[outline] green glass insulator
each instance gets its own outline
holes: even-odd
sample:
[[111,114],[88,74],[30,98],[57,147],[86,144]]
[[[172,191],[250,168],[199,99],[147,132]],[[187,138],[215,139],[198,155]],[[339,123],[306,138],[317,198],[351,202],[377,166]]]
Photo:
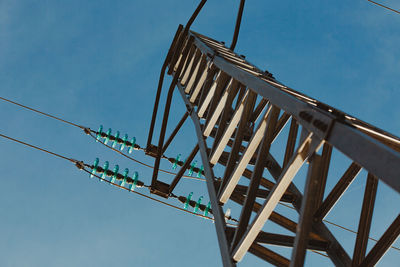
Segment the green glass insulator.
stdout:
[[132,178],[133,179],[133,183],[130,188],[130,191],[134,191],[136,187],[138,180],[138,172],[135,172]]
[[111,134],[111,130],[112,131],[110,127],[106,133],[107,135],[105,139],[104,144],[108,145],[106,144],[109,142]]
[[136,138],[134,136],[131,141],[131,145],[132,144],[129,148],[128,153],[131,154],[134,148],[136,142]]
[[128,137],[128,136],[129,135],[125,134],[122,140],[123,140],[123,142],[120,147],[121,152],[124,148],[125,148]]
[[199,196],[201,197],[199,198],[194,209],[194,213],[197,213],[198,210],[200,205],[203,198],[203,196]]
[[176,158],[174,163],[173,164],[172,169],[176,170],[175,169],[177,168],[177,165],[180,159],[181,155],[182,154],[178,154]]
[[112,145],[112,148],[115,148],[117,143],[118,143],[118,140],[120,133],[121,132],[117,131],[114,137],[115,137],[115,139]]
[[103,127],[101,124],[98,130],[96,138],[96,142],[99,142],[100,138],[101,140],[102,129],[103,131]]
[[127,177],[129,172],[129,170],[127,167],[124,171],[124,177],[120,185],[121,187],[125,187],[124,186],[126,182]]
[[197,172],[197,176],[199,179],[202,175],[203,169],[204,171],[204,167],[202,164],[198,173]]
[[90,177],[91,178],[93,178],[96,173],[98,167],[99,159],[100,158],[96,158],[94,162],[92,171]]
[[211,202],[208,202],[208,203],[204,211],[204,216],[208,216],[209,211],[211,207]]
[[110,162],[106,161],[103,166],[104,172],[102,174],[101,178],[104,179],[106,178],[106,174],[109,167],[109,163]]
[[190,167],[188,174],[190,176],[192,176],[194,167],[196,166],[197,162],[198,161],[194,161]]
[[193,192],[191,192],[188,196],[186,201],[184,205],[184,209],[187,209],[189,205],[189,203],[193,194]]
[[113,183],[114,183],[117,177],[119,169],[119,165],[115,165],[114,169],[113,170],[114,173],[110,182]]

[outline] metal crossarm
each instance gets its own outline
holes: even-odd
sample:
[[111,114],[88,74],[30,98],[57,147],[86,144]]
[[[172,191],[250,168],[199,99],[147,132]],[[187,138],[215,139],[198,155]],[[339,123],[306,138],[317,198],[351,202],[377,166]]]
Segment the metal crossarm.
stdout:
[[[371,230],[378,184],[380,180],[400,194],[400,139],[330,106],[305,95],[282,84],[266,71],[262,71],[228,48],[222,43],[192,31],[185,30],[180,26],[173,41],[166,60],[168,72],[173,78],[168,90],[157,146],[151,143],[155,118],[161,93],[157,92],[153,118],[146,153],[156,158],[151,189],[152,193],[168,198],[174,191],[182,176],[198,152],[202,160],[221,253],[224,266],[233,266],[249,252],[277,266],[303,266],[308,250],[315,250],[323,253],[337,266],[370,266],[378,261],[390,247],[399,235],[398,216],[371,250],[367,252],[367,244]],[[368,173],[352,258],[346,251],[326,225],[324,219],[363,168]],[[158,180],[158,173],[161,159],[188,117],[194,122],[197,143],[188,158],[170,184]],[[172,95],[177,90],[185,103],[186,111],[168,139],[164,143],[172,101]],[[340,163],[333,160],[332,153],[343,153],[352,163],[329,192],[326,187],[329,169]],[[234,227],[227,227],[222,209],[232,201],[240,205],[238,224]],[[299,214],[298,221],[294,221],[277,212],[276,206],[281,202],[289,203]],[[293,181],[304,163],[308,163],[304,189],[297,188]],[[267,244],[293,248],[290,257],[286,257],[266,247]],[[268,221],[291,232],[293,236],[272,231],[264,224]],[[272,148],[278,146],[283,155],[283,160],[279,161]]]

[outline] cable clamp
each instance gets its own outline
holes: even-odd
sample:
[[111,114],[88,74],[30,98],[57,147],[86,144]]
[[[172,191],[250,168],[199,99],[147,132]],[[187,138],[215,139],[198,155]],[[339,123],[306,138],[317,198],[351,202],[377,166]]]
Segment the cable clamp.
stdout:
[[74,160],[73,158],[73,160],[74,162],[76,167],[81,170],[83,170],[85,167],[85,165],[83,161]]
[[91,133],[91,132],[90,128],[84,127],[83,130],[85,133],[85,134],[90,135]]

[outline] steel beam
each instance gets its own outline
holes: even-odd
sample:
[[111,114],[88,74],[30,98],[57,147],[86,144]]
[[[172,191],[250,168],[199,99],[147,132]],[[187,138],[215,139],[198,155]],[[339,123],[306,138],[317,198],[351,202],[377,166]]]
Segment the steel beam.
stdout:
[[273,134],[275,130],[280,110],[273,106],[266,125],[265,134],[263,138],[257,158],[256,164],[254,168],[253,174],[246,195],[246,199],[242,209],[238,225],[235,232],[231,247],[234,248],[238,244],[246,230],[252,213],[252,208],[254,205],[256,198],[257,191],[262,177],[265,166],[266,159],[270,149],[273,139]]
[[199,117],[202,118],[203,118],[204,114],[206,111],[214,96],[218,83],[220,83],[222,81],[223,73],[220,71],[219,71],[216,77],[214,82],[213,82],[211,87],[207,94],[207,95],[204,100],[201,104],[201,107],[199,104],[199,108],[197,112]]
[[[399,139],[327,105],[283,85],[226,48],[220,43],[207,37],[191,32],[189,35],[196,45],[192,45],[184,33],[177,34],[176,41],[171,45],[170,70],[174,71],[173,81],[179,77],[178,87],[195,127],[201,156],[204,164],[208,190],[213,209],[216,213],[216,228],[224,265],[231,266],[242,258],[247,251],[275,264],[285,266],[289,264],[288,260],[258,244],[260,243],[293,245],[292,266],[303,265],[308,240],[316,240],[329,243],[325,251],[336,266],[371,266],[378,261],[400,233],[398,217],[366,257],[365,256],[376,191],[376,187],[372,178],[374,174],[400,193],[400,158]],[[369,173],[354,252],[353,261],[322,221],[360,171],[362,165]],[[271,133],[256,135],[260,128],[253,132],[254,122],[265,123],[265,117],[259,118],[262,110],[267,103],[272,106],[276,106],[284,111],[278,122],[272,140],[279,134],[290,117],[292,120],[282,167],[268,151],[264,142],[259,146],[261,139],[271,138]],[[354,161],[323,202],[326,181],[331,158],[332,148],[337,149]],[[229,198],[243,206],[239,223],[234,235],[226,232],[226,224],[219,199],[224,204]],[[157,152],[152,184],[158,171],[160,157],[180,128],[179,124],[165,144],[163,144],[168,116],[173,83],[170,84]],[[277,203],[285,196],[290,196],[293,206],[300,214],[300,225],[273,211]],[[302,164],[313,154],[304,196],[291,181]],[[268,219],[297,234],[296,238],[285,236],[267,236],[260,230]],[[241,128],[239,121],[244,115],[244,103],[248,100],[250,93],[261,98],[256,110],[251,109]],[[220,185],[216,185],[212,168],[217,162],[225,166],[224,176]],[[241,87],[232,118],[232,103],[237,94],[230,93],[233,80]],[[237,183],[242,175],[252,179],[245,193]],[[262,205],[255,201],[260,193],[259,184],[269,189],[265,194],[266,199]],[[275,184],[261,177],[265,166],[275,180]],[[294,152],[299,124],[302,128],[299,148]],[[204,136],[215,137],[212,149],[208,149]],[[146,153],[155,155],[154,145],[149,144]],[[324,143],[322,157],[313,153]],[[257,215],[247,228],[252,211],[256,211]],[[176,176],[173,182],[174,188],[183,174]],[[227,145],[233,146],[230,153],[224,151]],[[248,164],[255,165],[253,171],[247,168]],[[200,124],[200,118],[206,118],[205,124]],[[248,141],[247,147],[242,144],[243,140]],[[260,138],[259,142],[255,142],[255,137]],[[244,133],[249,128],[250,135]],[[195,112],[196,105],[199,117]],[[214,78],[216,71],[220,73]],[[231,81],[227,88],[227,80]],[[241,160],[237,162],[241,152]],[[216,194],[218,187],[220,192]]]
[[313,215],[315,211],[316,200],[318,189],[321,185],[320,176],[321,178],[321,173],[322,157],[316,154],[314,154],[310,159],[310,163],[305,187],[304,192],[298,227],[292,252],[290,267],[303,266],[306,254],[306,250],[308,246],[309,237],[309,233],[311,229],[313,221]]
[[259,103],[258,103],[251,116],[250,121],[254,123],[259,117],[267,104],[268,104],[268,100],[263,98],[262,97]]
[[217,74],[218,76],[220,71],[216,68],[214,64],[211,64],[209,71],[208,71],[206,79],[200,91],[200,95],[197,102],[193,102],[193,105],[197,105],[197,112],[199,109],[203,104],[207,96],[209,91],[214,83],[215,79],[215,77]]
[[190,114],[190,116],[194,124],[201,156],[203,163],[207,186],[209,196],[212,208],[219,245],[223,263],[224,266],[236,266],[231,256],[230,251],[228,240],[225,231],[226,226],[225,217],[221,207],[218,201],[214,184],[215,178],[207,153],[207,147],[202,131],[199,120],[199,118],[195,112],[193,112],[193,106],[187,98],[184,92],[182,87],[178,84],[178,89],[185,103],[186,107],[188,107]]
[[280,199],[296,174],[304,162],[318,149],[321,144],[321,140],[312,134],[309,134],[302,144],[301,144],[289,163],[282,173],[280,178],[265,201],[263,206],[240,242],[233,252],[233,257],[236,261],[240,261],[255,239],[258,233],[268,219],[278,203]]
[[217,130],[215,134],[211,133],[211,136],[214,137],[214,141],[210,152],[211,154],[213,153],[227,126],[232,115],[231,113],[232,109],[232,104],[234,100],[238,93],[239,89],[241,86],[240,84],[239,88],[234,88],[234,91],[228,95],[227,102],[226,100],[225,106],[218,122],[218,126]]
[[335,204],[340,198],[348,187],[359,173],[361,170],[361,168],[357,163],[353,162],[346,171],[343,175],[341,179],[339,181],[334,187],[326,198],[318,209],[315,214],[315,217],[318,218],[323,219],[329,212]]
[[286,258],[269,249],[265,248],[265,247],[256,243],[253,243],[249,249],[249,252],[262,259],[274,265],[274,266],[283,267],[288,267],[289,265],[289,260]]
[[174,37],[170,48],[165,59],[162,67],[161,70],[156,94],[152,117],[150,125],[147,143],[147,148],[149,148],[151,144],[152,140],[155,123],[156,118],[158,110],[159,102],[161,94],[164,77],[168,64],[172,58],[174,53],[178,50],[173,49],[178,45],[176,43],[180,41],[183,42],[183,38],[179,39],[181,32],[182,34],[183,26],[181,25],[180,24]]
[[210,158],[210,163],[214,165],[218,162],[218,160],[225,148],[235,129],[238,124],[244,110],[245,102],[247,97],[249,97],[249,91],[247,91],[240,104],[236,110],[230,122],[223,135],[219,141],[214,152],[213,153]]
[[368,254],[360,265],[360,267],[364,267],[375,266],[378,262],[383,256],[390,247],[396,240],[400,234],[400,215],[398,215],[391,225],[389,227]]
[[199,79],[192,92],[190,98],[190,102],[194,104],[200,92],[204,85],[208,75],[209,74],[211,70],[212,62],[210,61],[208,61],[205,68],[202,73]]
[[[261,198],[266,199],[270,192],[270,190],[261,189],[257,189],[256,192],[256,198]],[[235,188],[234,192],[244,195],[247,195],[247,191],[249,190],[249,187],[242,185],[237,185]],[[282,202],[292,203],[294,199],[294,197],[295,196],[285,193],[281,199]],[[274,184],[272,183],[273,185],[270,187],[272,188]],[[260,183],[261,185],[261,182]]]
[[243,173],[251,158],[254,154],[263,137],[266,130],[267,120],[271,110],[271,106],[263,116],[263,120],[260,122],[258,127],[250,141],[248,146],[245,151],[239,162],[236,166],[234,171],[230,177],[226,185],[221,192],[219,199],[221,203],[226,203],[230,196],[234,188],[238,182]]
[[224,92],[225,91],[228,84],[231,79],[232,81],[231,77],[230,77],[223,72],[222,71],[220,78],[220,79],[217,85],[214,93],[210,103],[206,112],[206,119],[205,124],[208,124],[214,111],[215,111],[217,106],[221,99],[223,91]]
[[198,66],[200,63],[200,59],[202,54],[200,50],[195,48],[194,49],[194,56],[191,57],[188,57],[188,61],[190,59],[189,63],[187,66],[186,70],[182,72],[182,77],[180,80],[180,84],[185,87],[189,79],[193,76],[195,76],[194,72],[195,72],[197,68],[198,71]]
[[274,133],[273,134],[274,137],[277,137],[285,126],[288,121],[290,117],[290,115],[288,113],[284,112],[283,113],[279,118],[279,122],[278,120],[277,125]]
[[199,72],[202,73],[207,64],[206,55],[201,55],[200,58],[197,63],[186,86],[185,91],[186,94],[189,94],[192,88],[197,80],[198,76],[199,76]]
[[[280,214],[276,212],[272,212],[270,217],[269,220],[278,225],[293,233],[296,233],[297,225],[297,223]],[[231,195],[231,200],[241,205],[243,205],[245,200],[244,196],[235,192]],[[262,206],[262,205],[257,202],[255,202],[252,208],[252,211],[257,213],[261,210]],[[310,238],[322,241],[326,240],[319,235],[313,232],[310,233]]]
[[199,150],[199,146],[197,143],[196,145],[192,151],[189,155],[185,162],[176,175],[171,183],[169,187],[169,193],[172,193],[178,182],[179,182],[183,175],[190,165],[190,164]]
[[170,136],[165,143],[162,149],[162,154],[164,154],[164,153],[173,139],[176,135],[188,117],[189,116],[188,112],[185,112],[185,113],[173,131]]
[[197,50],[195,45],[191,45],[188,56],[187,57],[183,57],[182,55],[181,61],[180,59],[179,64],[182,64],[183,62],[183,67],[179,72],[177,66],[175,72],[174,70],[174,75],[178,75],[179,78],[177,78],[181,81],[185,75],[189,75],[191,68],[191,64],[192,64],[194,60],[194,56],[193,55],[199,50]]
[[207,123],[203,133],[204,136],[209,136],[212,130],[216,124],[224,108],[226,108],[225,105],[227,101],[230,94],[234,94],[234,92],[238,90],[237,89],[238,83],[232,79],[230,79],[230,80],[227,87],[213,112],[210,113],[210,119]]
[[[213,62],[218,68],[222,69],[230,76],[254,90],[258,94],[296,118],[298,122],[321,139],[325,139],[332,145],[350,158],[381,179],[396,191],[400,192],[400,174],[400,153],[385,145],[379,141],[350,125],[339,120],[335,120],[335,114],[324,111],[301,98],[289,93],[289,89],[282,85],[264,79],[260,79],[261,74],[245,70],[229,62],[204,44],[197,36],[195,42],[197,47],[203,51],[213,56]],[[384,168],[389,165],[393,167],[390,168]]]
[[289,132],[288,138],[286,146],[284,160],[282,166],[282,167],[286,167],[286,166],[288,163],[294,152],[297,137],[298,129],[298,125],[295,119],[292,116]]
[[332,152],[332,147],[329,143],[325,142],[324,144],[322,153],[321,157],[321,171],[320,182],[320,186],[317,192],[316,193],[315,202],[315,206],[318,207],[320,206],[323,200],[326,185],[331,158]]
[[[178,83],[178,75],[175,73],[168,91],[166,102],[164,110],[162,125],[160,132],[159,140],[157,148],[157,153],[154,165],[151,186],[155,186],[156,180],[157,180],[158,172],[160,161],[162,154],[162,150],[164,143],[165,134],[168,120],[173,93],[175,87]],[[183,52],[183,57],[186,57],[189,51],[190,46],[193,42],[193,38],[190,38],[188,41],[186,46]],[[177,73],[179,73],[183,66],[183,62],[182,61],[179,65]]]
[[367,179],[364,196],[362,208],[359,221],[359,226],[358,228],[356,241],[353,255],[353,259],[352,266],[358,266],[362,262],[365,257],[367,246],[370,230],[375,202],[376,195],[378,186],[378,179],[372,175],[368,173]]
[[[295,239],[295,236],[284,235],[282,234],[278,234],[266,232],[261,231],[258,235],[255,241],[257,243],[262,244],[266,244],[280,246],[289,247],[293,247]],[[307,248],[310,249],[322,251],[325,251],[329,245],[330,244],[326,241],[315,239],[310,238],[309,243]],[[227,234],[229,234],[233,235],[236,229],[237,228],[231,227],[227,227]]]
[[248,119],[249,119],[250,113],[254,106],[254,103],[257,95],[250,91],[244,107],[244,110],[240,119],[238,127],[236,131],[235,137],[232,148],[229,155],[228,161],[226,165],[221,185],[218,195],[220,195],[222,191],[225,187],[237,161],[239,157],[239,149],[243,141],[244,133],[244,129],[246,128]]

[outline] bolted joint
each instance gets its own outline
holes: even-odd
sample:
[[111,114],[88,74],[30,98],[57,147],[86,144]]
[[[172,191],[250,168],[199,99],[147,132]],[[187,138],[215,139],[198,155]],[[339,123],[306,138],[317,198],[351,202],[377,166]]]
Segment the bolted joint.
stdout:
[[158,153],[158,147],[154,145],[150,144],[145,150],[145,154],[153,157],[157,157]]
[[169,194],[169,185],[163,182],[157,180],[155,184],[155,185],[150,188],[150,192],[151,194],[155,194],[164,198],[168,199],[170,195]]

